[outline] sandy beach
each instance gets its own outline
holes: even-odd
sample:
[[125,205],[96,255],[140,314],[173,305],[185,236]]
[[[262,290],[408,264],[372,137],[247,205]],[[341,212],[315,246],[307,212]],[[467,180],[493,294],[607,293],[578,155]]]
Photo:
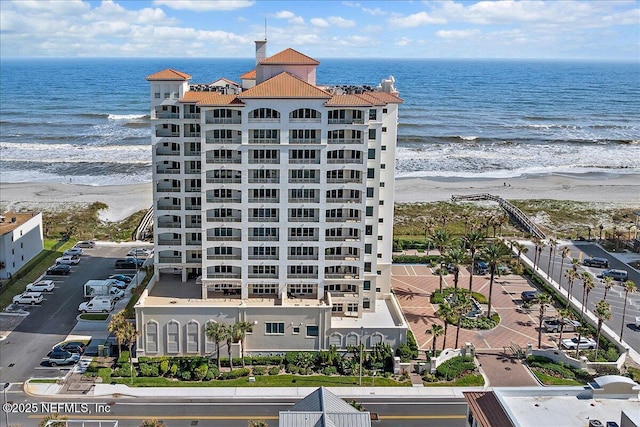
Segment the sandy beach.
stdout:
[[[507,179],[485,179],[481,180],[453,178],[401,178],[396,180],[396,203],[449,201],[452,195],[465,194],[487,193],[509,199],[549,199],[604,203],[632,207],[640,209],[640,174],[611,175],[607,174],[555,175],[522,177]],[[152,190],[151,183],[134,184],[117,186],[94,186],[60,183],[0,183],[0,210],[53,210],[68,209],[74,206],[84,205],[99,201],[107,204],[109,208],[101,212],[100,218],[105,221],[119,221],[140,210],[149,208],[152,204]]]

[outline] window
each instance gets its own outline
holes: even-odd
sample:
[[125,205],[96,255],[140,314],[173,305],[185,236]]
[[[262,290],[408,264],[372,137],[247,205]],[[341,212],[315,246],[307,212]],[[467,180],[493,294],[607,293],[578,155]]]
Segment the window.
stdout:
[[265,334],[284,334],[284,322],[266,322],[265,325]]
[[343,310],[343,304],[339,303],[334,303],[332,307],[332,312],[342,312]]
[[380,182],[379,186],[383,188],[384,186],[385,188],[385,183],[384,182]]
[[154,322],[148,322],[146,325],[146,336],[145,351],[150,353],[154,353],[158,352],[158,324]]
[[370,109],[369,112],[369,120],[377,120],[377,110],[375,109]]
[[380,167],[380,169],[386,169],[386,165],[385,164],[381,164]]
[[380,206],[384,205],[384,200],[379,200],[379,204]]
[[380,253],[378,253],[377,256],[377,258],[381,259],[382,258],[382,254]]
[[381,241],[383,240],[383,236],[378,236],[378,240]]
[[307,326],[306,329],[306,336],[309,337],[317,337],[318,335],[318,326]]
[[366,225],[365,228],[365,235],[372,235],[373,233],[373,226],[371,225]]
[[381,292],[381,288],[377,287],[376,288],[376,292],[379,293]]
[[369,280],[365,280],[363,283],[363,290],[367,291],[371,289],[371,281]]
[[373,216],[373,207],[371,206],[367,206],[366,209],[366,216]]
[[358,304],[356,303],[348,303],[347,306],[347,311],[352,312],[358,312]]
[[379,218],[378,222],[379,220],[379,223],[383,223],[383,218]]
[[369,137],[369,139],[376,139],[376,129],[369,129],[368,133]]
[[292,327],[292,334],[299,334],[300,332],[300,326],[296,326]]
[[383,108],[382,112],[385,113],[389,112],[388,111],[388,109],[387,108]]
[[382,131],[383,133],[387,132],[387,128],[386,127],[382,127]]
[[374,189],[370,187],[369,187],[365,190],[367,190],[366,197],[370,198],[374,197]]
[[160,92],[156,92],[154,95],[155,99],[159,99],[161,98],[161,94]]
[[365,244],[365,254],[371,254],[372,252],[372,244]]
[[371,272],[372,263],[370,262],[365,262],[364,264],[364,268],[365,272]]
[[316,119],[321,117],[321,113],[316,110],[308,108],[302,108],[295,110],[290,113],[290,117],[296,119]]
[[367,178],[370,179],[376,178],[375,177],[375,169],[373,168],[368,168],[367,171]]
[[249,113],[249,118],[264,119],[276,119],[280,118],[280,113],[277,111],[270,108],[259,108],[254,110]]
[[[381,147],[381,151],[386,151],[387,148],[386,145],[382,145]],[[385,129],[387,128],[382,128]]]
[[369,309],[370,307],[370,299],[366,298],[363,301],[363,309]]
[[375,159],[375,148],[369,148],[368,151],[368,159]]

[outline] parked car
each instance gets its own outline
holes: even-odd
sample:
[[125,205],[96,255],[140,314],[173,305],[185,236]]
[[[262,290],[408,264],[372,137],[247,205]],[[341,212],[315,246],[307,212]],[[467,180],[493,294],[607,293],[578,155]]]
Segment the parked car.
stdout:
[[489,268],[488,264],[484,261],[480,260],[476,260],[474,264],[474,273],[477,274],[483,275],[488,273],[489,272]]
[[109,279],[112,286],[118,289],[126,289],[128,285],[125,282],[114,279]]
[[112,298],[114,301],[118,301],[125,297],[125,292],[122,290],[115,287],[112,287],[110,291],[110,294]]
[[506,275],[511,274],[511,270],[506,266],[502,265],[496,268],[496,272],[497,271],[499,275]]
[[106,313],[112,311],[114,307],[114,300],[110,297],[96,297],[91,300],[87,302],[81,303],[77,309],[83,313]]
[[622,281],[626,281],[628,277],[628,272],[625,270],[610,269],[608,270],[604,270],[602,273],[602,277],[611,277],[615,280]]
[[146,258],[142,259],[142,258],[129,257],[125,259],[138,265],[138,266],[142,266],[146,260]]
[[575,332],[580,325],[580,322],[566,318],[564,318],[562,324],[558,319],[547,320],[543,322],[543,326],[547,332],[559,332],[561,328],[564,322],[563,332]]
[[136,264],[133,260],[125,259],[117,259],[114,264],[116,269],[134,269],[136,268]]
[[72,364],[76,363],[79,359],[80,355],[76,353],[72,353],[70,352],[59,349],[57,350],[53,350],[49,355],[48,362],[50,366],[55,366],[59,365]]
[[72,353],[82,354],[85,349],[85,344],[82,342],[72,341],[70,342],[62,343],[58,344],[51,349],[54,351],[66,351]]
[[24,292],[24,293],[14,296],[12,300],[14,304],[28,304],[32,305],[39,304],[43,301],[42,293],[36,292]]
[[74,247],[77,248],[94,248],[95,246],[95,242],[93,241],[78,241]]
[[108,279],[113,279],[126,283],[130,283],[132,280],[133,279],[129,276],[128,276],[121,274],[113,274],[108,277]]
[[609,268],[609,260],[605,258],[595,257],[591,258],[588,258],[584,260],[583,261],[583,265],[585,266],[601,268]]
[[578,345],[578,337],[567,339],[562,339],[562,346],[567,349],[571,349],[575,350],[576,348],[583,349],[595,349],[597,343],[592,338],[582,337],[580,338],[580,342]]
[[33,292],[50,292],[54,290],[55,286],[54,282],[51,280],[42,280],[37,282],[28,284],[26,287],[26,291]]
[[530,302],[538,298],[538,297],[541,293],[540,291],[536,290],[532,290],[530,291],[523,291],[521,294],[521,300],[524,302]]
[[73,247],[63,252],[63,256],[73,256],[75,255],[79,256],[83,254],[83,250],[81,248],[77,247]]
[[78,264],[80,260],[79,256],[70,256],[66,256],[60,257],[55,260],[56,264],[61,264],[76,265]]
[[57,264],[48,268],[46,273],[49,275],[68,275],[71,271],[71,267],[67,264]]
[[146,258],[150,255],[152,251],[150,249],[144,248],[133,248],[125,255],[129,256],[133,256],[142,258]]

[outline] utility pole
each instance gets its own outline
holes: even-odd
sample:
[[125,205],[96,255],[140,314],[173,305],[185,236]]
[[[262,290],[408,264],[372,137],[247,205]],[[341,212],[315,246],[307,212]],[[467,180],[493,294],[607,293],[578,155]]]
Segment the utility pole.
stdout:
[[363,344],[364,336],[364,328],[362,325],[360,329],[361,330],[360,339],[360,350],[359,371],[359,386],[362,386],[362,379],[363,359],[363,352],[364,342]]

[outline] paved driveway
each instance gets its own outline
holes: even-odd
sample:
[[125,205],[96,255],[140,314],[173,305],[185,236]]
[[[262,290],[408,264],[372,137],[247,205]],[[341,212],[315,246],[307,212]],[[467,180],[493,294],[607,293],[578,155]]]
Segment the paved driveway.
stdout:
[[[508,275],[495,278],[493,291],[492,312],[497,311],[501,318],[500,324],[492,330],[460,330],[459,348],[466,342],[472,342],[477,350],[503,350],[515,344],[523,348],[530,342],[537,349],[538,306],[534,306],[531,310],[521,308],[520,293],[524,290],[533,289],[524,277],[513,275]],[[432,349],[433,337],[426,332],[434,322],[443,325],[442,321],[434,315],[439,306],[430,304],[430,294],[439,288],[439,279],[428,266],[420,265],[392,265],[392,287],[398,299],[407,321],[421,350]],[[473,277],[473,290],[488,296],[489,288],[489,275]],[[542,334],[542,348],[556,348],[558,334]],[[452,349],[455,344],[456,327],[449,325],[445,346]],[[459,286],[468,288],[469,272],[463,269],[460,273]],[[453,275],[446,275],[443,287],[453,286]],[[437,348],[443,348],[443,337],[437,337]],[[554,309],[547,309],[545,316],[554,316]],[[563,338],[572,335],[565,333]]]

